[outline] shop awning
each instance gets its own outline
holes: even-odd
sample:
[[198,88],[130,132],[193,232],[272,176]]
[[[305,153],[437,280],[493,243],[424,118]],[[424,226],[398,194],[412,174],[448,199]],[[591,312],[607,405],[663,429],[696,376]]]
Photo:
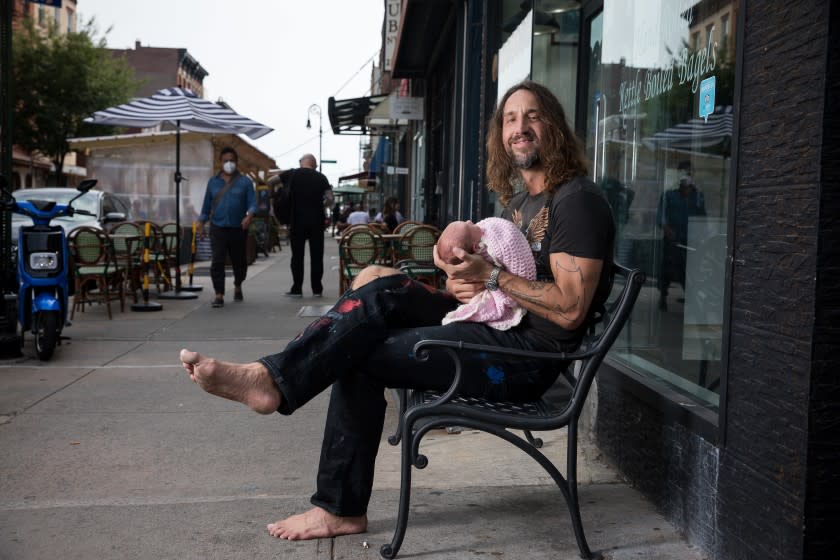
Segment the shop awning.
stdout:
[[365,135],[369,133],[365,119],[375,107],[387,97],[386,95],[377,95],[375,96],[336,100],[333,96],[328,99],[328,114],[333,134]]
[[370,162],[369,169],[371,174],[375,174],[381,171],[386,165],[390,163],[390,156],[391,154],[389,137],[381,136]]
[[348,185],[343,185],[337,187],[333,189],[333,194],[364,194],[370,191],[366,189],[361,187]]
[[424,78],[428,69],[439,55],[438,45],[450,37],[448,30],[454,23],[454,7],[456,3],[451,0],[405,0],[402,5],[400,26],[392,59],[392,78]]
[[350,181],[364,179],[368,179],[370,174],[366,171],[362,171],[355,174],[350,175],[342,176],[338,178],[338,183],[341,183],[345,181]]

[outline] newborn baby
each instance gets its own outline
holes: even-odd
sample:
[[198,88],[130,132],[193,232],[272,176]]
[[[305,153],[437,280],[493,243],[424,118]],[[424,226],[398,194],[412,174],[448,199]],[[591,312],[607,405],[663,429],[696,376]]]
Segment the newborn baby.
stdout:
[[[450,223],[443,231],[437,243],[437,249],[439,258],[450,264],[457,264],[461,261],[453,255],[453,248],[458,247],[470,253],[478,254],[487,260],[511,273],[529,280],[536,280],[536,267],[528,241],[514,223],[501,218],[487,218],[475,224],[469,221],[458,221]],[[484,290],[477,294],[467,303],[461,305],[443,318],[442,325],[457,321],[481,322],[500,330],[506,330],[519,324],[526,312],[515,300],[500,290]]]

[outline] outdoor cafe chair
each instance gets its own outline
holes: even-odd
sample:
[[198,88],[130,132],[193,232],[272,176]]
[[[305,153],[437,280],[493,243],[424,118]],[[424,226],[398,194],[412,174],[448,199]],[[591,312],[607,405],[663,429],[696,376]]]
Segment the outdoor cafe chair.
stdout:
[[[399,409],[397,431],[387,439],[393,445],[401,444],[401,480],[396,528],[391,542],[381,547],[380,554],[385,558],[394,558],[399,551],[408,525],[412,468],[422,469],[428,465],[428,457],[420,452],[420,442],[431,429],[460,426],[489,433],[511,443],[530,456],[550,475],[560,490],[566,504],[581,557],[589,559],[601,556],[592,552],[587,544],[581,519],[576,470],[577,460],[578,421],[590,388],[604,358],[628,319],[645,279],[642,271],[613,264],[614,288],[621,287],[616,296],[594,314],[579,350],[567,353],[539,352],[455,341],[421,340],[412,349],[416,360],[425,361],[431,352],[445,352],[452,360],[453,382],[445,392],[398,389]],[[566,364],[554,385],[542,399],[524,403],[502,402],[458,395],[462,379],[461,355],[468,352],[516,356],[526,359],[546,360],[560,367]],[[567,428],[566,449],[566,478],[541,450],[543,442],[532,435],[532,431],[548,431]],[[511,430],[523,430],[523,436]]]
[[138,302],[138,292],[142,287],[143,268],[142,257],[144,242],[144,232],[139,224],[132,222],[121,222],[112,227],[109,234],[113,244],[117,261],[125,267],[126,288],[131,292],[134,303]]
[[365,225],[358,225],[345,229],[339,241],[340,294],[344,292],[351,286],[354,279],[362,269],[372,264],[379,264],[383,262],[383,251],[385,246],[380,233]]
[[416,226],[425,225],[420,222],[407,220],[398,224],[394,229],[392,233],[397,234],[401,234]]
[[111,240],[105,231],[97,228],[84,226],[73,230],[68,237],[68,245],[73,260],[75,289],[71,314],[71,321],[78,307],[84,312],[85,305],[96,302],[105,304],[107,308],[108,318],[112,318],[110,301],[120,300],[120,311],[125,311],[124,268],[117,262]]
[[440,285],[445,274],[434,265],[433,249],[441,233],[439,229],[434,226],[419,224],[404,231],[395,245],[393,259],[396,267],[400,269],[414,279],[436,287]]
[[178,237],[179,233],[177,224],[173,221],[160,225],[161,243],[161,263],[160,265],[163,269],[165,277],[169,280],[171,286],[173,276],[172,271],[177,268],[177,262]]

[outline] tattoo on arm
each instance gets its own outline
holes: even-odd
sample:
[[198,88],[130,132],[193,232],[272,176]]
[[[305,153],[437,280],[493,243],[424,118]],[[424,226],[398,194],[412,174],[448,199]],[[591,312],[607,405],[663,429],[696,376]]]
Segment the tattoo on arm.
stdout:
[[555,282],[531,281],[527,282],[527,291],[521,291],[513,289],[504,290],[510,295],[532,306],[532,310],[542,317],[550,320],[553,315],[559,316],[566,320],[573,321],[569,314],[579,308],[586,299],[586,288],[582,269],[575,261],[572,256],[570,266],[563,266],[559,261],[554,265],[558,272],[567,273],[577,273],[580,284],[582,295],[577,296],[565,306],[545,300],[553,290],[561,291],[560,298],[564,295],[561,289]]

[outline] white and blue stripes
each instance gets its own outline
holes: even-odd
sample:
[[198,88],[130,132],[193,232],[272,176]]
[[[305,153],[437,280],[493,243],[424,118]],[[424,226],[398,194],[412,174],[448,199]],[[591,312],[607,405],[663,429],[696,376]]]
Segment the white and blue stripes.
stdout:
[[167,121],[188,131],[212,133],[225,132],[236,134],[244,134],[253,139],[259,138],[272,131],[273,129],[237,113],[225,105],[200,98],[188,89],[178,88],[166,88],[158,91],[150,97],[140,98],[125,104],[94,112],[92,116],[85,119],[88,123],[143,128],[152,127]]

